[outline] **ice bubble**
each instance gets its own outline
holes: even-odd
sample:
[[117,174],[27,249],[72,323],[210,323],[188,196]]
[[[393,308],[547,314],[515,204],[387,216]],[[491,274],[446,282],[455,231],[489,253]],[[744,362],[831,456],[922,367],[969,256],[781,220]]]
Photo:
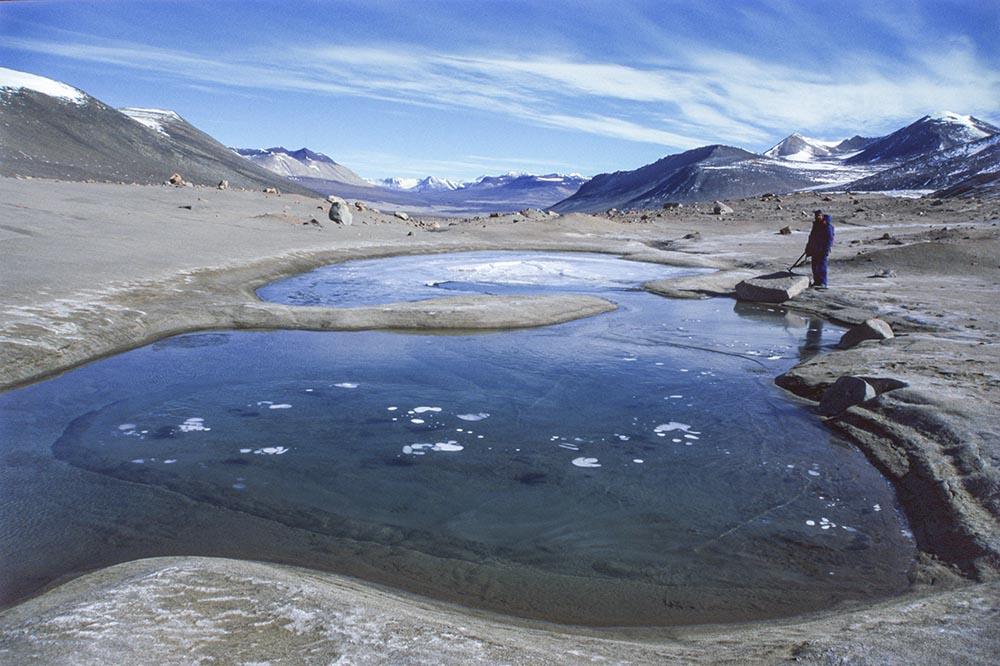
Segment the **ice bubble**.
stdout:
[[412,409],[412,413],[420,414],[427,412],[441,412],[443,408],[439,407],[420,406]]
[[401,448],[403,453],[408,455],[413,453],[413,447],[409,445],[405,445]]
[[288,409],[292,407],[292,405],[290,404],[271,404],[270,406],[269,404],[269,409]]
[[139,459],[135,459],[131,460],[132,463],[137,464],[143,464],[145,461],[146,460],[141,458]]
[[820,476],[819,472],[815,470],[808,470],[807,473],[808,475],[816,477]]
[[394,411],[398,410],[398,407],[396,406],[389,406],[388,408],[387,406],[387,411]]
[[273,447],[264,447],[253,452],[259,455],[280,455],[285,453],[289,451],[286,447],[280,446]]
[[334,384],[335,387],[349,389],[353,389],[358,388],[359,384],[355,383],[345,382]]
[[568,443],[560,443],[558,446],[562,448],[574,451],[579,451],[579,447],[576,446]]
[[627,435],[621,434],[617,434],[619,435],[616,435],[619,440],[624,441],[629,441],[630,437]]
[[411,421],[409,422],[416,424],[423,424],[426,422],[422,419],[414,418],[409,420]]
[[242,483],[235,483],[230,486],[234,489],[241,490],[246,488],[246,484]]
[[471,413],[469,414],[456,414],[457,418],[466,421],[480,421],[486,419],[491,415],[488,413]]
[[[671,441],[674,443],[681,443],[683,440],[679,438],[673,438]],[[658,433],[659,436],[661,436],[665,437],[666,436],[662,433]]]
[[134,430],[137,426],[138,425],[130,423],[126,423],[118,426],[118,429],[121,431]]
[[695,435],[691,434],[685,434],[683,437],[690,440],[699,440],[699,437]]
[[806,520],[805,523],[808,526],[815,526],[816,524],[817,523],[813,520]]
[[879,512],[882,510],[880,505],[878,504],[876,504],[872,506],[874,512]]
[[642,459],[633,459],[632,463],[640,464],[644,463],[644,460]]
[[597,458],[580,457],[572,460],[572,464],[579,467],[591,468],[602,467],[599,463]]
[[773,356],[769,356],[767,360],[778,360],[784,358],[780,355],[771,355]]
[[252,451],[252,449],[248,448],[241,448],[239,451],[244,454],[253,452]]
[[165,465],[166,464],[173,464],[177,462],[177,460],[175,459],[168,459],[163,461]]
[[275,404],[271,401],[258,401],[256,404],[257,406],[270,405]]

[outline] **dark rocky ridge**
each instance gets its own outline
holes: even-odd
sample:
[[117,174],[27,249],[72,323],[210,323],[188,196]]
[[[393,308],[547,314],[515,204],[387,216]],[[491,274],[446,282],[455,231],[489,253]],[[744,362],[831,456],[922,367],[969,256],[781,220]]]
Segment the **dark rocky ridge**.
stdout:
[[24,176],[82,181],[87,180],[148,184],[164,183],[176,172],[193,184],[214,186],[226,179],[232,187],[250,189],[277,188],[282,191],[313,195],[311,191],[252,164],[179,117],[164,118],[164,133],[152,129],[92,97],[86,95],[82,103],[75,103],[28,89],[3,89],[0,93],[0,176]]

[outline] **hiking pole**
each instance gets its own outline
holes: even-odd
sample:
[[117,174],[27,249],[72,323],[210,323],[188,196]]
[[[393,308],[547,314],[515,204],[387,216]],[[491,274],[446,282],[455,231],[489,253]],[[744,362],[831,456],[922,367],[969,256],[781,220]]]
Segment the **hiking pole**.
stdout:
[[800,257],[789,267],[788,272],[790,273],[797,267],[803,263],[806,256],[806,251],[804,251]]

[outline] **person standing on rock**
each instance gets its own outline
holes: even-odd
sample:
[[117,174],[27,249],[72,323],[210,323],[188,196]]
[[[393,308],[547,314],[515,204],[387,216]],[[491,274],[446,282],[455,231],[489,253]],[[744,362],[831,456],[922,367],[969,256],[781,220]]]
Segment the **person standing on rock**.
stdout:
[[827,262],[834,240],[834,229],[831,216],[818,209],[814,211],[814,222],[807,243],[805,251],[806,256],[810,257],[813,276],[813,287],[823,289],[827,288]]

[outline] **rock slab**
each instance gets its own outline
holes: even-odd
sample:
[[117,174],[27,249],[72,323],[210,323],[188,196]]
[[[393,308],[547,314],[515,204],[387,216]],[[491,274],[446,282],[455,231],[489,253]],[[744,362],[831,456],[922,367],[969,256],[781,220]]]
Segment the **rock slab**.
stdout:
[[847,331],[841,338],[838,344],[839,348],[846,349],[851,348],[863,341],[868,340],[881,340],[893,338],[894,334],[889,324],[883,320],[878,318],[871,318],[856,326]]
[[779,303],[792,299],[806,289],[809,284],[809,278],[805,276],[795,275],[786,271],[750,278],[738,283],[735,288],[736,296],[739,300],[760,302]]

